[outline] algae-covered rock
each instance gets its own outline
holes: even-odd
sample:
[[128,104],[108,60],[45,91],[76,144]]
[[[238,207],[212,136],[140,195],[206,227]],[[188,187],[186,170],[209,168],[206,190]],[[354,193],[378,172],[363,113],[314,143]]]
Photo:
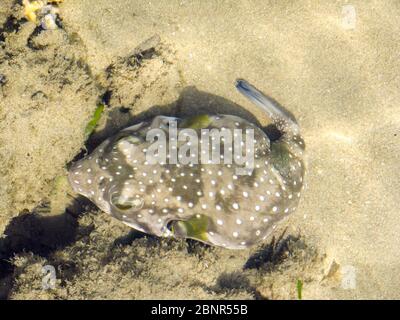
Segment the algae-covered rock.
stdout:
[[5,24],[10,15],[11,14],[14,1],[12,0],[2,0],[2,2],[0,8],[0,29],[2,25],[4,30]]
[[84,142],[84,128],[96,106],[99,94],[89,69],[86,64],[86,49],[76,38],[72,38],[66,31],[61,29],[36,33],[34,24],[21,22],[17,32],[5,33],[4,48],[0,49],[0,74],[2,78],[0,90],[0,160],[2,164],[0,171],[0,230],[1,234],[9,219],[24,209],[30,210],[50,193],[56,177],[64,174],[64,165],[78,153]]
[[[226,292],[215,288],[219,274],[226,272],[232,273],[247,259],[245,254],[233,256],[230,252],[181,241],[162,240],[130,232],[129,228],[105,214],[96,211],[86,214],[79,219],[79,226],[74,243],[49,253],[45,259],[35,255],[21,253],[14,258],[15,272],[15,283],[9,297],[13,299],[24,299],[28,298],[39,299],[47,298],[56,299],[172,299],[236,298],[250,299],[253,295],[250,289],[246,288]],[[43,275],[41,269],[47,265],[54,266],[57,278],[54,289],[43,289],[42,284]],[[227,264],[220,264],[221,259]]]
[[[106,214],[89,208],[78,220],[76,224],[71,224],[70,218],[62,217],[66,234],[61,238],[54,237],[53,233],[40,229],[45,225],[51,224],[44,221],[28,224],[42,234],[41,243],[52,243],[53,247],[31,247],[29,251],[17,253],[13,259],[14,273],[13,271],[14,284],[7,294],[9,299],[254,299],[297,299],[296,282],[300,278],[304,283],[303,298],[311,298],[316,292],[325,297],[329,288],[320,285],[320,280],[324,277],[323,257],[302,238],[285,237],[251,250],[233,251],[204,245],[199,242],[157,238],[136,232]],[[54,286],[45,286],[51,283],[48,275],[44,271],[54,269]],[[10,234],[11,241],[17,241],[17,234]],[[28,243],[32,240],[26,238],[22,241],[20,236],[18,241]],[[13,252],[18,252],[18,248],[14,247]]]

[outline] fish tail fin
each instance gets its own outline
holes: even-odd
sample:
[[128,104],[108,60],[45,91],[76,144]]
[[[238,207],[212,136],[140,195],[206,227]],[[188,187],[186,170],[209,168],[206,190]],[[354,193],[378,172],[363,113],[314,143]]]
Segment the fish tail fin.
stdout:
[[285,131],[289,131],[293,134],[298,134],[300,130],[296,120],[293,115],[274,100],[263,93],[245,80],[241,79],[236,79],[236,86],[237,90],[253,103],[266,112],[271,120],[281,128],[285,128]]

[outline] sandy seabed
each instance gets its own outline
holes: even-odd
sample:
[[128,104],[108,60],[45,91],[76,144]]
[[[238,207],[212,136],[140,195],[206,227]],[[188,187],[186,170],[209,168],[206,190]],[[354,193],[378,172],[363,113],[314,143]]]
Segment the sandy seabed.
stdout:
[[[400,4],[396,1],[235,1],[194,1],[66,0],[59,5],[62,28],[39,32],[35,25],[25,19],[19,1],[0,0],[0,235],[0,297],[12,299],[142,299],[148,298],[215,299],[296,299],[298,279],[303,282],[302,299],[379,299],[400,298],[400,219],[398,214],[400,95]],[[87,149],[138,119],[158,114],[191,114],[211,110],[257,119],[262,125],[268,122],[265,116],[235,91],[233,84],[237,77],[248,79],[296,115],[306,142],[308,159],[307,187],[298,210],[266,243],[256,248],[234,251],[209,247],[193,241],[161,239],[136,233],[83,200],[71,200],[61,177],[65,176],[67,166],[85,147],[85,127],[102,98],[108,100],[106,111],[96,131],[86,143]],[[134,48],[155,34],[162,38],[153,54],[136,64],[128,63]],[[55,289],[44,290],[42,268],[45,264],[55,266],[57,278]],[[354,26],[346,25],[343,8],[351,4],[356,12]]]

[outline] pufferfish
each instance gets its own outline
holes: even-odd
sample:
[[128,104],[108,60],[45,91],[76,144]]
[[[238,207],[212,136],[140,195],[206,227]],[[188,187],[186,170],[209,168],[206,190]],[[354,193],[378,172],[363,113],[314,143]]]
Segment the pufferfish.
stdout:
[[[159,116],[126,128],[102,143],[89,155],[72,165],[68,174],[69,181],[74,191],[88,198],[100,208],[129,226],[145,233],[162,237],[190,238],[212,245],[233,249],[242,249],[264,241],[273,231],[279,222],[296,210],[304,183],[305,166],[303,161],[305,145],[297,123],[293,116],[274,101],[244,80],[237,80],[236,88],[246,97],[267,113],[277,134],[273,135],[242,118],[233,115],[205,114],[182,119],[173,117]],[[229,162],[223,160],[232,150],[232,144],[223,138],[222,132],[230,132],[232,137],[240,135],[242,145],[248,131],[252,130],[251,140],[245,142],[253,142],[251,169],[239,171],[249,162],[238,164],[232,155]],[[175,149],[190,145],[193,150],[217,152],[221,161],[202,162],[191,155],[186,163],[168,161]],[[162,135],[165,139],[165,161],[153,161],[148,155],[154,144]],[[207,129],[219,131],[222,137],[218,150],[210,143],[203,148],[201,137]],[[185,130],[189,129],[200,138],[189,141],[172,136],[170,128],[174,122],[179,136]],[[150,132],[158,132],[152,139],[148,139]]]

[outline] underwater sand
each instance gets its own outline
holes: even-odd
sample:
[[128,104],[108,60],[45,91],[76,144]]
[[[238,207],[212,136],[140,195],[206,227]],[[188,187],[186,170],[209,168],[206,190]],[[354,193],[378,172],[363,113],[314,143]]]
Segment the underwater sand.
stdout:
[[[146,1],[66,0],[60,6],[63,29],[32,35],[35,27],[32,23],[16,23],[17,29],[5,21],[11,16],[17,21],[22,18],[21,8],[10,1],[1,1],[0,16],[6,43],[0,51],[0,74],[6,75],[7,82],[0,87],[0,200],[0,229],[6,236],[0,239],[0,256],[11,263],[0,262],[0,296],[11,299],[192,298],[296,299],[296,280],[303,280],[303,299],[327,298],[331,299],[400,298],[400,252],[399,248],[400,218],[398,214],[399,167],[400,31],[400,5],[395,1],[372,1],[367,4],[361,1],[304,1],[293,3],[289,1]],[[65,167],[84,147],[84,128],[102,95],[108,90],[112,91],[106,115],[92,139],[94,144],[141,116],[159,113],[190,113],[208,109],[221,111],[232,110],[244,117],[256,117],[262,124],[267,122],[265,116],[236,92],[233,83],[237,77],[245,78],[293,112],[301,126],[308,153],[307,187],[298,210],[276,234],[288,226],[281,255],[268,255],[268,245],[241,251],[231,251],[178,241],[129,236],[129,229],[87,204],[82,205],[79,218],[65,211],[64,200],[54,195],[59,177],[65,174]],[[126,70],[120,62],[139,44],[156,33],[162,40],[157,57],[145,61],[139,69]],[[42,290],[41,267],[47,264],[56,265],[59,271],[56,290]],[[350,30],[343,24],[342,5],[352,4],[357,12],[355,28]],[[31,212],[46,201],[51,201],[52,212]],[[352,270],[353,286],[345,286],[346,270]],[[114,71],[105,71],[110,64],[114,64]]]

